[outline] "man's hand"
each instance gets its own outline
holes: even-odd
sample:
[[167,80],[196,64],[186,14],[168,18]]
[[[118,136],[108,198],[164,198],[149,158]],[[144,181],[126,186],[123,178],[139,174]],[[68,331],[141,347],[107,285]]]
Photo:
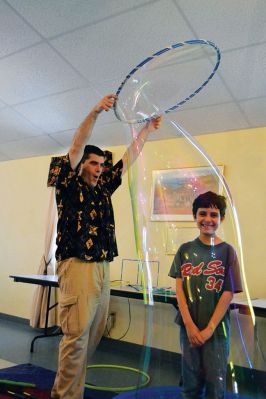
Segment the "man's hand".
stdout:
[[114,103],[117,98],[118,97],[114,94],[109,94],[104,97],[98,102],[94,108],[94,111],[98,113],[99,113],[103,110],[107,111],[107,112],[112,108]]
[[148,123],[147,121],[146,128],[147,129],[149,133],[155,131],[153,130],[157,130],[160,127],[162,118],[163,117],[159,116],[158,117],[151,119]]
[[69,151],[69,155],[71,167],[74,170],[82,159],[84,148],[92,132],[93,127],[96,121],[98,114],[103,110],[108,111],[112,107],[117,96],[113,94],[109,94],[102,98],[94,107],[89,113],[84,120],[80,125],[75,134]]

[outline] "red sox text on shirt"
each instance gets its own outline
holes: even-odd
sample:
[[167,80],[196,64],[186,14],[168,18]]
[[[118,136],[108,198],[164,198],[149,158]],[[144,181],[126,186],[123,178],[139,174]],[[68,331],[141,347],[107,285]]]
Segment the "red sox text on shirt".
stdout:
[[208,276],[205,286],[206,290],[216,290],[216,292],[220,292],[222,288],[223,283],[223,279],[216,279],[215,275],[216,276],[225,276],[225,268],[220,260],[214,260],[209,262],[204,269],[205,264],[202,262],[195,266],[192,265],[192,263],[185,263],[181,266],[181,270],[182,278],[186,278],[187,277],[203,275]]

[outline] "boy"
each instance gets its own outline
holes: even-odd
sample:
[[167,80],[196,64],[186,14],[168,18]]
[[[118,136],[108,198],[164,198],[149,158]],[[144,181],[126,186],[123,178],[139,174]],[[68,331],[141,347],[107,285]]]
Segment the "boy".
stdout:
[[242,291],[238,260],[234,249],[215,234],[220,224],[224,220],[226,205],[225,197],[209,191],[198,196],[193,202],[192,211],[199,230],[199,237],[193,241],[182,244],[176,254],[168,275],[176,279],[176,293],[179,310],[176,321],[180,326],[180,339],[182,354],[182,394],[184,399],[199,399],[203,398],[216,399],[224,398],[226,383],[226,373],[229,350],[229,311],[230,303],[233,297],[233,293]]

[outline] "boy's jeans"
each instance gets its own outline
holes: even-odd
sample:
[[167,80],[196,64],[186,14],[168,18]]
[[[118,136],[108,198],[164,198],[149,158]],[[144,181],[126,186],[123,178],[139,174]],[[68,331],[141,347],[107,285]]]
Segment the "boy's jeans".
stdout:
[[183,383],[182,390],[182,395],[184,399],[223,399],[225,394],[226,384],[226,378],[227,362],[229,351],[229,338],[221,335],[219,336],[215,334],[201,347],[191,347],[187,336],[185,327],[181,326],[180,329],[180,341],[182,352],[182,379]]

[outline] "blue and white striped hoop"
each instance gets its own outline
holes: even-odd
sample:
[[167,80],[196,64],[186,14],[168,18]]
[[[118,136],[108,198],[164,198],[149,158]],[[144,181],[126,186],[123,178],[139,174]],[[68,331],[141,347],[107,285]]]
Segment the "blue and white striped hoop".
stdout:
[[122,118],[119,112],[119,106],[117,102],[119,101],[119,96],[126,84],[141,68],[145,67],[153,62],[160,57],[170,52],[182,47],[187,46],[206,46],[206,49],[212,49],[215,57],[215,61],[214,66],[209,75],[201,84],[188,95],[183,98],[178,100],[175,104],[171,105],[171,106],[161,110],[161,113],[169,113],[175,110],[183,105],[190,100],[204,88],[214,76],[219,66],[221,58],[221,54],[219,49],[213,42],[206,40],[197,40],[190,40],[174,44],[168,47],[163,48],[144,60],[140,63],[128,74],[119,87],[116,93],[118,100],[114,104],[114,111],[117,118],[122,121],[130,123],[140,123],[145,122],[155,116],[151,114],[149,117],[132,119],[128,120],[126,118]]

